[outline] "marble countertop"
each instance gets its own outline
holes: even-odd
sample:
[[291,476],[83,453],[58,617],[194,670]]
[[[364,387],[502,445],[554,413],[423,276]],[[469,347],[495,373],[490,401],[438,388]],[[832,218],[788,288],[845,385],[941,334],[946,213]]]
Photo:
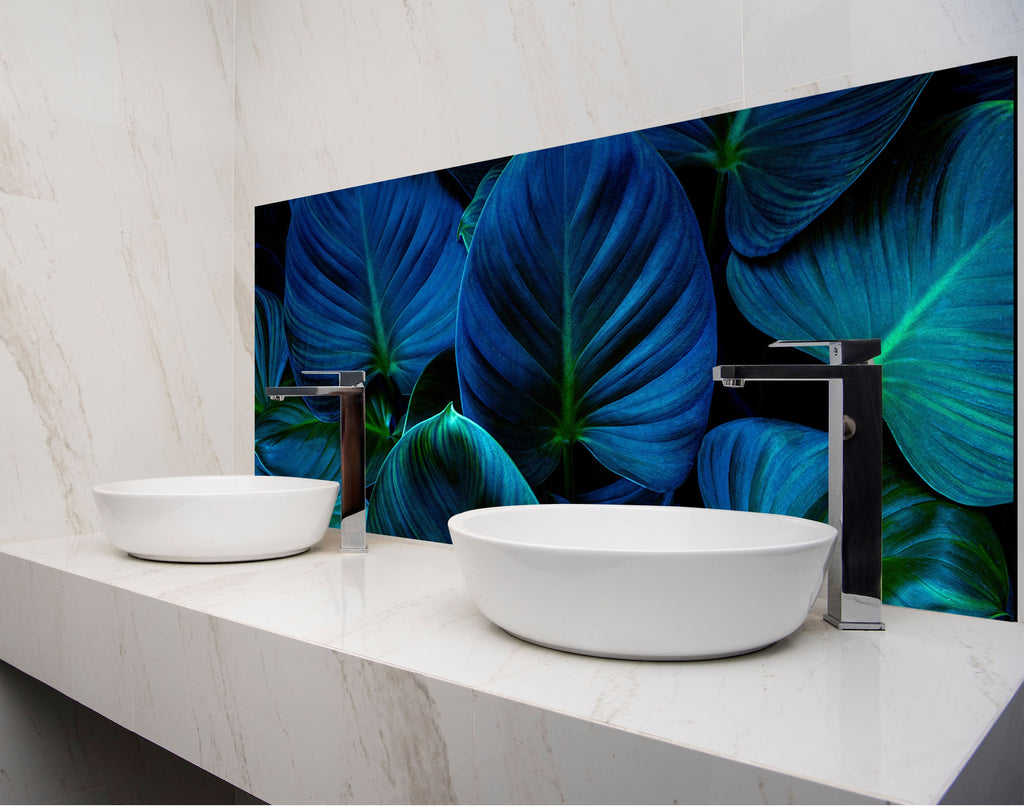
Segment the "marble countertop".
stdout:
[[886,606],[886,632],[842,632],[825,625],[817,608],[798,632],[768,649],[737,658],[694,662],[634,662],[583,657],[526,644],[493,626],[474,608],[450,546],[371,535],[367,555],[340,554],[326,542],[303,555],[266,562],[207,565],[154,563],[125,556],[98,534],[0,544],[0,657],[118,722],[264,799],[294,802],[751,802],[937,802],[945,796],[982,799],[978,781],[1017,787],[1024,722],[1024,626]]

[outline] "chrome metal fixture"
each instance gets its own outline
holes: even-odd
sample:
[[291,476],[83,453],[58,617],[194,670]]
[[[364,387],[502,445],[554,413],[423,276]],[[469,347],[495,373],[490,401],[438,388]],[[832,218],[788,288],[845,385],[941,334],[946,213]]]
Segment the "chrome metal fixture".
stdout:
[[282,400],[287,397],[338,397],[340,408],[340,471],[341,505],[340,551],[363,552],[367,551],[365,525],[365,371],[344,371],[336,372],[302,371],[303,376],[333,376],[337,381],[335,385],[317,386],[267,387],[265,392],[272,400]]
[[826,621],[841,629],[881,630],[881,519],[882,367],[872,360],[880,354],[881,345],[878,339],[826,341],[775,341],[770,347],[827,346],[830,364],[782,365],[721,365],[713,368],[713,378],[727,387],[740,388],[748,381],[827,381],[829,385],[828,442],[828,519],[839,535],[828,569]]

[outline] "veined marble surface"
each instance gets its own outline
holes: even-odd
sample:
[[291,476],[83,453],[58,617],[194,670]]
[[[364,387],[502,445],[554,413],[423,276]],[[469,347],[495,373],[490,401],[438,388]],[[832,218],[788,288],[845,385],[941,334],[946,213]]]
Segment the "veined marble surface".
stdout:
[[470,599],[450,546],[372,536],[368,555],[342,555],[325,543],[303,555],[267,562],[214,565],[161,564],[129,558],[97,534],[12,542],[0,547],[0,657],[116,721],[266,800],[297,802],[764,802],[937,801],[944,797],[1004,801],[1024,795],[1019,752],[1024,729],[1024,625],[886,607],[884,633],[840,632],[824,624],[816,611],[796,634],[759,653],[716,661],[655,663],[594,659],[537,647],[509,636],[482,618]]

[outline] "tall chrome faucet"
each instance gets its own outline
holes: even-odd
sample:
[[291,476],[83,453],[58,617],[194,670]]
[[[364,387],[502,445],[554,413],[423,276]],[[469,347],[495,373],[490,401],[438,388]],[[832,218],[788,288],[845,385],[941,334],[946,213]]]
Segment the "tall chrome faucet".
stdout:
[[775,341],[770,347],[826,346],[829,353],[829,365],[720,365],[713,368],[713,378],[728,387],[742,387],[746,381],[776,381],[823,380],[829,383],[828,448],[828,521],[838,531],[838,543],[830,561],[828,576],[826,621],[841,629],[881,630],[885,628],[881,620],[881,519],[882,368],[872,360],[880,354],[880,341],[876,339],[827,341]]
[[334,385],[318,386],[266,387],[266,393],[271,399],[282,400],[286,397],[339,397],[340,469],[341,506],[340,551],[363,552],[367,550],[365,526],[365,371],[322,372],[302,371],[303,376],[335,376],[338,382]]

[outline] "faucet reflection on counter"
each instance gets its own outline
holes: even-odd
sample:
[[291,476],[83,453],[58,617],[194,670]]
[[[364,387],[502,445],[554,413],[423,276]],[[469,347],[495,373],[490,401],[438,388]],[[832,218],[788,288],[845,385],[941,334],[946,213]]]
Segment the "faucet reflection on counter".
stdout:
[[882,546],[881,542],[882,500],[881,490],[882,426],[882,367],[872,360],[880,354],[881,347],[879,339],[823,341],[775,341],[769,347],[828,347],[829,364],[765,365],[720,365],[713,368],[713,378],[727,387],[740,388],[748,381],[829,381],[828,446],[828,521],[838,532],[837,544],[829,563],[825,620],[839,629],[884,630],[881,615]]
[[302,371],[302,376],[334,376],[337,381],[335,385],[311,386],[267,387],[265,391],[271,399],[280,401],[287,397],[339,397],[340,460],[341,532],[340,550],[348,552],[367,552],[365,524],[365,371]]

